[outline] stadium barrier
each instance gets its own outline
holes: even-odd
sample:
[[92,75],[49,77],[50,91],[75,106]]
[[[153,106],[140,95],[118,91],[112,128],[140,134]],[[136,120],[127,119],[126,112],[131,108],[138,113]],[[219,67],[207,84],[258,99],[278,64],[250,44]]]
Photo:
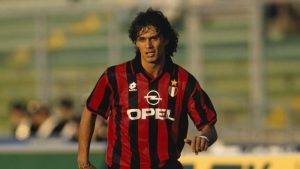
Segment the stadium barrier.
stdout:
[[270,154],[241,154],[239,155],[198,155],[200,156],[192,155],[184,155],[179,159],[184,165],[186,169],[300,169],[300,154],[278,154],[274,155]]

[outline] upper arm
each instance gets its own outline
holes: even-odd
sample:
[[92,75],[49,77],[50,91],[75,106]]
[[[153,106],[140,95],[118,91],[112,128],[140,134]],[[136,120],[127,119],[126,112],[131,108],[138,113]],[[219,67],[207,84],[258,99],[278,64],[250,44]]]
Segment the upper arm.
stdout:
[[86,106],[88,110],[97,114],[100,115],[106,119],[108,118],[110,110],[110,99],[112,94],[112,90],[108,79],[107,71],[105,71],[99,79],[93,90],[87,100],[86,105]]
[[216,123],[217,119],[217,115],[213,105],[209,97],[205,91],[201,88],[198,82],[196,82],[194,88],[194,89],[189,98],[188,105],[188,111],[191,118],[196,126],[198,130],[202,130],[205,126],[209,125],[213,125]]

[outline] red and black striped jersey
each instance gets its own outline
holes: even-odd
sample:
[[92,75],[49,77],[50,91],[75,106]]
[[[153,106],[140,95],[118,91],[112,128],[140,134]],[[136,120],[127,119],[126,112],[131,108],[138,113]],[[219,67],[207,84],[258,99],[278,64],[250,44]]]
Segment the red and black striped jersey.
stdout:
[[195,78],[189,73],[181,67],[173,63],[170,57],[167,59],[162,72],[157,78],[151,79],[143,68],[139,56],[130,61],[108,68],[99,79],[94,89],[87,100],[87,108],[91,111],[108,119],[108,131],[106,161],[107,165],[112,168],[131,169],[142,169],[155,168],[163,166],[167,160],[179,158],[184,145],[184,139],[186,138],[188,127],[188,115],[192,120],[196,126],[200,131],[205,125],[214,124],[216,121],[216,112],[207,94],[203,91]]

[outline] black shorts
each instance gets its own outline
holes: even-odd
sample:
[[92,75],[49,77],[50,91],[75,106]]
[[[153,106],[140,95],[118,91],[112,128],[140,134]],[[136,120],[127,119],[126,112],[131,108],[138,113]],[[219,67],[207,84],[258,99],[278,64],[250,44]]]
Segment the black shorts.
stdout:
[[159,169],[183,169],[183,167],[181,163],[177,160],[170,160],[161,168]]
[[[169,160],[163,167],[159,168],[153,168],[156,169],[183,169],[183,167],[181,163],[177,160]],[[113,169],[115,168],[109,167],[107,165],[107,169]]]

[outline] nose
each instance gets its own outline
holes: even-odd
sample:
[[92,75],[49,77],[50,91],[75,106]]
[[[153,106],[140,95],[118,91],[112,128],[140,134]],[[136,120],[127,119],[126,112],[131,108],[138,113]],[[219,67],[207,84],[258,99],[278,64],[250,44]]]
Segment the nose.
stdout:
[[146,48],[152,48],[153,46],[151,39],[147,39],[146,42]]

